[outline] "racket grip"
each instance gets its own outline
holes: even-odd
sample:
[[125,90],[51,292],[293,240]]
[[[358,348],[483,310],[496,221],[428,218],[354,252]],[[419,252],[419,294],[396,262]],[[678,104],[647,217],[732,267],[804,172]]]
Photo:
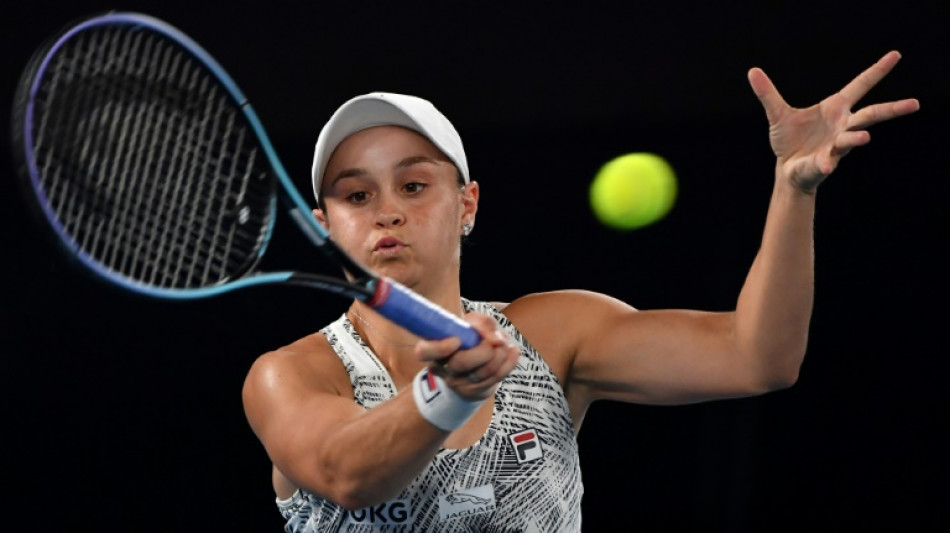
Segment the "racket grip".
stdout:
[[422,297],[396,281],[381,277],[378,281],[375,294],[367,303],[387,319],[426,339],[435,340],[451,337],[458,337],[461,341],[461,349],[469,349],[479,344],[481,337],[473,327],[463,320]]

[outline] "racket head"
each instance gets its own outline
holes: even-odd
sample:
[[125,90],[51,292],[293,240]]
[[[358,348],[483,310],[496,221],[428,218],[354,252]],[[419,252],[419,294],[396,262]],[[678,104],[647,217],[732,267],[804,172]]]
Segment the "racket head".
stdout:
[[63,249],[96,278],[141,294],[167,298],[193,298],[214,295],[237,283],[259,263],[271,238],[276,217],[278,183],[273,152],[239,88],[214,59],[194,41],[165,22],[143,14],[111,12],[72,23],[38,48],[23,72],[14,101],[12,133],[14,155],[23,188],[35,214],[45,222]]

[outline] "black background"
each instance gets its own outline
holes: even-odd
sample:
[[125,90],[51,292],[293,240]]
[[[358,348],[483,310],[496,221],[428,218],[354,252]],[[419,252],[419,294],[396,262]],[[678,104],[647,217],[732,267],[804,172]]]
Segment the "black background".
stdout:
[[[943,2],[904,2],[876,7],[870,2],[636,3],[554,7],[550,4],[314,2],[38,2],[3,7],[3,99],[11,103],[18,75],[41,40],[74,19],[109,9],[137,10],[163,18],[200,42],[234,77],[258,112],[288,170],[304,193],[308,190],[311,149],[321,126],[339,104],[357,94],[381,89],[427,97],[451,118],[465,140],[472,176],[481,183],[483,197],[475,232],[463,258],[463,294],[474,299],[509,300],[533,291],[575,287],[606,292],[639,307],[731,308],[758,244],[773,177],[766,120],[745,78],[748,67],[762,66],[792,106],[808,106],[836,90],[891,48],[905,56],[894,72],[861,103],[917,96],[923,106],[918,114],[872,128],[872,143],[851,153],[819,192],[816,225],[816,302],[809,353],[795,388],[759,397],[680,407],[654,407],[605,403],[594,405],[579,437],[585,484],[584,531],[925,531],[947,526],[946,410],[945,268],[947,180],[948,10]],[[293,288],[258,288],[188,304],[145,300],[90,282],[75,272],[26,215],[7,149],[0,171],[3,252],[2,429],[4,451],[2,529],[10,531],[281,531],[269,483],[269,461],[244,420],[240,397],[243,377],[256,355],[310,332],[342,313],[346,301]],[[623,234],[597,225],[586,204],[587,187],[596,169],[609,158],[631,151],[653,151],[668,157],[681,179],[677,205],[663,221]],[[263,268],[321,270],[320,259],[284,218]]]

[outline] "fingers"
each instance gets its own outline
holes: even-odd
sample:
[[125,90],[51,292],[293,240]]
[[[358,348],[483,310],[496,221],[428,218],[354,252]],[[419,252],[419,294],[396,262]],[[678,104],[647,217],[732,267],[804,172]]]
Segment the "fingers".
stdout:
[[474,367],[461,375],[470,383],[476,384],[484,382],[489,382],[494,383],[502,380],[514,367],[520,352],[516,346],[512,344],[507,344],[493,348],[492,357],[482,365]]
[[450,337],[439,340],[425,340],[418,342],[415,349],[417,357],[424,362],[443,362],[448,359],[460,349],[461,341],[456,337]]
[[472,313],[465,317],[479,333],[483,340],[478,346],[468,350],[458,351],[460,344],[458,339],[445,339],[437,341],[421,341],[417,346],[417,355],[422,361],[430,363],[430,368],[451,387],[464,396],[484,396],[514,368],[520,354],[519,348],[499,328],[496,322],[488,316]]
[[431,367],[444,381],[450,387],[463,397],[474,399],[484,399],[490,397],[494,392],[496,386],[516,367],[520,354],[519,349],[513,345],[506,345],[488,348],[484,343],[475,348],[457,354],[447,363],[436,363]]
[[[453,337],[444,339],[431,341],[420,341],[417,346],[417,355],[422,362],[440,362],[444,364],[459,350],[460,344],[459,339]],[[496,322],[488,316],[471,312],[465,317],[478,333],[482,340],[479,346],[486,344],[490,346],[499,346],[507,343],[509,339],[499,330]]]
[[[852,107],[888,74],[902,58],[898,51],[890,51],[870,67],[861,73],[838,92],[845,101],[848,108]],[[898,101],[869,106],[854,114],[849,129],[861,129],[880,122],[915,112],[919,109],[919,102],[915,99],[907,99]],[[775,124],[789,107],[772,82],[761,68],[756,67],[749,70],[748,79],[753,90],[765,109],[770,124]]]
[[866,95],[867,93],[891,71],[900,59],[901,55],[896,51],[891,51],[886,54],[873,65],[860,74],[843,88],[840,93],[849,104],[853,105]]
[[920,109],[919,101],[915,99],[906,99],[897,101],[871,105],[864,108],[854,113],[849,117],[847,129],[843,131],[835,138],[834,147],[832,155],[841,157],[848,153],[853,148],[867,144],[870,140],[870,134],[865,130],[872,125],[916,112]]
[[916,112],[920,107],[919,101],[915,99],[905,99],[899,101],[876,104],[865,107],[850,116],[847,129],[852,130],[864,129],[881,122]]
[[834,155],[842,156],[853,148],[867,144],[870,140],[870,134],[866,131],[863,130],[859,131],[846,131],[842,132],[835,138],[834,147]]
[[749,70],[747,77],[752,89],[764,107],[769,124],[774,124],[779,121],[784,111],[788,106],[772,82],[762,69],[757,67]]

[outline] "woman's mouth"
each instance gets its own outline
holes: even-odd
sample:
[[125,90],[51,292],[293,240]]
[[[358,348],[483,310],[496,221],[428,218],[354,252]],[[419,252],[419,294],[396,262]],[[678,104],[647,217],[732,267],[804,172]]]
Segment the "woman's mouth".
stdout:
[[396,238],[391,236],[381,238],[377,241],[373,249],[374,253],[388,256],[389,255],[393,255],[405,248],[406,244]]

